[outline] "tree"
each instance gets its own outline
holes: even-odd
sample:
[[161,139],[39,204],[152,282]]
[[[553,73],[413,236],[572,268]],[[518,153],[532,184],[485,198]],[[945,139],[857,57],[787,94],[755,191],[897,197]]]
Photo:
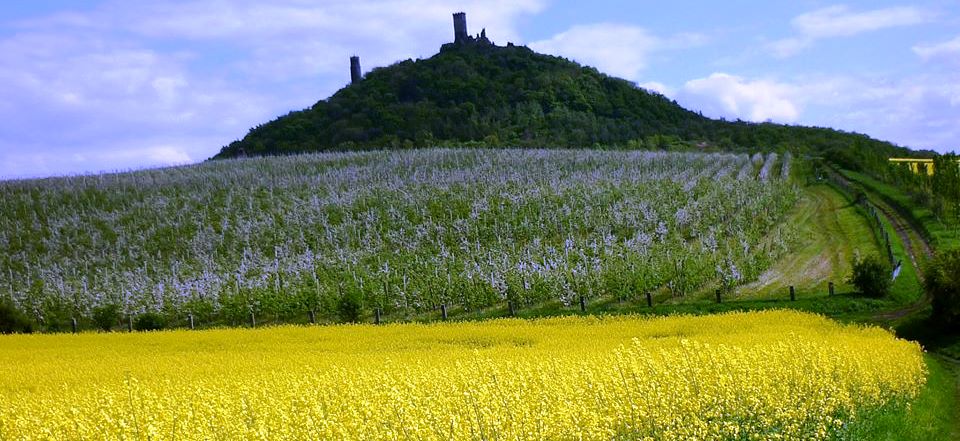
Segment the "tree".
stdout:
[[0,300],[0,334],[23,333],[31,333],[33,329],[30,321],[9,299]]
[[931,298],[932,302],[934,318],[948,325],[960,324],[960,249],[955,249],[939,253],[927,265],[924,286],[926,291]]

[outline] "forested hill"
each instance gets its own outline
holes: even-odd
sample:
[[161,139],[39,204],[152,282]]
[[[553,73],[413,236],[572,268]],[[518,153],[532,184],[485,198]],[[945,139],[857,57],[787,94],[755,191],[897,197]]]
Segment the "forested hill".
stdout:
[[646,148],[664,148],[679,140],[723,150],[736,149],[812,150],[858,169],[882,165],[890,154],[908,155],[910,151],[865,136],[827,129],[713,120],[683,108],[665,97],[637,87],[632,83],[558,57],[539,54],[523,46],[499,46],[477,42],[444,45],[438,54],[425,60],[408,60],[371,71],[362,81],[343,88],[327,100],[319,101],[309,109],[293,112],[253,129],[242,139],[223,148],[215,158],[281,154],[314,151],[469,145],[525,147],[579,147],[602,146]]

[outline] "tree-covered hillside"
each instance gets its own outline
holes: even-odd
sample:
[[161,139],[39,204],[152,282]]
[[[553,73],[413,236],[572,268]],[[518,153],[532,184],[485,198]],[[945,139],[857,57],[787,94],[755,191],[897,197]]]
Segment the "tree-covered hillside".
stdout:
[[611,147],[665,149],[679,144],[714,150],[791,150],[829,156],[837,162],[855,169],[877,170],[885,166],[888,155],[910,155],[908,150],[864,136],[829,129],[713,120],[685,109],[665,97],[562,58],[539,54],[523,46],[500,46],[475,42],[445,45],[438,54],[426,60],[408,60],[370,72],[364,79],[305,110],[293,112],[251,130],[244,138],[225,147],[215,158],[285,154],[316,151],[474,145],[492,147]]

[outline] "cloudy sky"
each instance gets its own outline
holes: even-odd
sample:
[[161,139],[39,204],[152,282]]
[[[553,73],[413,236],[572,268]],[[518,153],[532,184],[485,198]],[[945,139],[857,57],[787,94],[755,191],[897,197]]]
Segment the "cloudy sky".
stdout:
[[683,105],[713,117],[824,126],[864,133],[909,147],[960,151],[960,4],[956,1],[737,1],[715,2],[678,0],[668,1],[469,0],[457,2],[434,0],[392,1],[336,0],[155,0],[148,2],[113,0],[35,0],[2,2],[0,16],[0,178],[34,177],[137,168],[202,161],[258,124],[326,98],[349,81],[349,55],[360,54],[364,70],[408,58],[429,57],[453,37],[451,12],[466,10],[471,34],[484,27],[496,44],[523,43],[541,52],[565,56],[671,97]]

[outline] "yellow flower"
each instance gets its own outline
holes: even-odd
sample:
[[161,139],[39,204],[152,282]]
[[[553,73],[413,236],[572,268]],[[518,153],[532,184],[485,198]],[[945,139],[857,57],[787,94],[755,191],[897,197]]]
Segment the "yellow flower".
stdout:
[[25,335],[0,337],[0,440],[66,439],[200,440],[205,439],[428,439],[726,439],[824,439],[834,436],[862,413],[895,400],[911,400],[924,385],[926,373],[920,347],[877,328],[841,325],[821,317],[786,310],[698,317],[571,317],[536,320],[496,320],[487,322],[369,326],[290,327],[249,330],[178,331],[142,334]]

